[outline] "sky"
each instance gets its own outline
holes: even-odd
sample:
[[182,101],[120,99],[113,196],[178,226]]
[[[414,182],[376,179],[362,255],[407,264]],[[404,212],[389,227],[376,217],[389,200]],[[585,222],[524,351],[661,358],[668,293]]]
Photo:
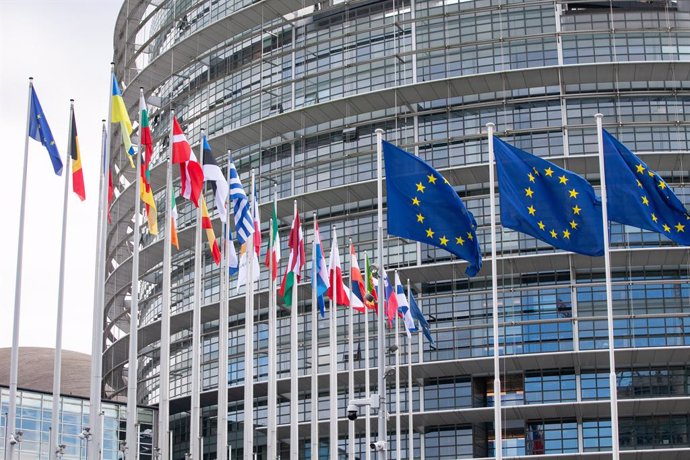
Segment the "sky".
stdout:
[[[90,353],[95,260],[96,224],[102,119],[107,118],[110,64],[113,54],[113,29],[123,0],[0,0],[0,128],[3,154],[2,175],[4,194],[0,235],[3,247],[0,257],[0,347],[11,347],[14,304],[22,173],[28,97],[28,78],[33,76],[35,89],[63,160],[67,151],[69,100],[75,99],[75,111],[87,199],[83,202],[70,190],[66,247],[63,339],[63,349]],[[29,144],[19,345],[55,348],[56,320],[64,178],[54,174],[46,149],[31,138]]]

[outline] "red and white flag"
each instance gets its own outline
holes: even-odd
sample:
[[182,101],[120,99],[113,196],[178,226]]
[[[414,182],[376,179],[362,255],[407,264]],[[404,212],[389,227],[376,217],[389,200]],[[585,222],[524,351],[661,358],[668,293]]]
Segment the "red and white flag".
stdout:
[[176,118],[173,118],[173,143],[172,147],[173,163],[180,165],[180,169],[182,196],[190,200],[198,207],[199,205],[199,198],[203,185],[204,177],[203,170],[189,144]]
[[337,296],[336,305],[349,306],[349,298],[348,300],[349,288],[347,291],[343,281],[337,239],[337,235],[334,228],[333,230],[331,252],[329,258],[329,285],[327,293],[332,302],[334,299],[333,290],[335,287]]

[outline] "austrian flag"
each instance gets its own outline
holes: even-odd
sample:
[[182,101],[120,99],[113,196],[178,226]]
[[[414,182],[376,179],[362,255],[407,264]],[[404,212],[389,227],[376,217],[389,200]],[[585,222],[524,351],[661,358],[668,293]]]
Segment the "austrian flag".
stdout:
[[173,116],[173,141],[172,150],[173,164],[180,164],[180,171],[182,192],[182,196],[190,200],[198,207],[199,201],[204,179],[204,174],[202,168],[192,150],[176,118]]

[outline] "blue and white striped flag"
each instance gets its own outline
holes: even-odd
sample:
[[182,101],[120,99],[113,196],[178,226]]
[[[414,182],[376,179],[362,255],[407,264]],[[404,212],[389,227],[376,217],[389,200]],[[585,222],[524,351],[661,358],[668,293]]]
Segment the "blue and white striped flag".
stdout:
[[414,332],[418,331],[411,313],[410,307],[407,298],[405,294],[405,290],[401,282],[397,270],[395,276],[395,286],[398,305],[398,313],[402,316],[408,337]]
[[240,181],[240,179],[233,161],[231,159],[229,165],[230,169],[229,174],[230,196],[233,209],[234,219],[236,234],[236,238],[241,246],[253,235],[254,229],[254,225],[247,196]]

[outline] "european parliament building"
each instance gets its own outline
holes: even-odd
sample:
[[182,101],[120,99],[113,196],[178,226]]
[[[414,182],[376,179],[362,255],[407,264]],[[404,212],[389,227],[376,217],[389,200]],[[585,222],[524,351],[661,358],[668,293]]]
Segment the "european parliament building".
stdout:
[[[385,265],[410,281],[420,306],[430,320],[435,348],[419,335],[401,339],[401,366],[412,366],[412,399],[402,390],[402,433],[396,438],[392,402],[388,438],[393,454],[399,443],[403,457],[427,460],[494,457],[494,400],[501,397],[504,456],[610,459],[612,442],[604,260],[561,251],[524,234],[498,226],[497,273],[491,273],[488,143],[486,123],[495,122],[497,137],[584,176],[599,190],[595,112],[604,113],[603,125],[665,179],[686,206],[690,205],[690,0],[600,1],[532,0],[125,0],[118,16],[114,36],[115,71],[134,121],[140,86],[150,101],[154,146],[151,180],[159,208],[159,229],[165,227],[165,166],[169,153],[170,110],[174,110],[195,151],[204,128],[218,163],[224,166],[229,149],[246,189],[255,169],[265,238],[274,184],[277,189],[284,272],[294,199],[303,218],[308,260],[311,256],[312,212],[318,212],[325,249],[330,247],[332,225],[337,226],[341,243],[351,237],[359,255],[376,252],[376,128],[385,130],[385,139],[423,158],[446,177],[476,218],[485,265],[476,277],[465,277],[466,263],[443,250],[384,234]],[[611,252],[615,350],[621,459],[690,459],[690,251],[659,234],[611,223]],[[256,458],[266,459],[267,379],[277,378],[279,452],[287,459],[290,417],[299,419],[300,458],[328,458],[328,424],[338,423],[342,459],[347,449],[347,370],[354,365],[357,396],[364,395],[364,359],[347,360],[348,337],[344,317],[338,324],[339,421],[328,420],[328,320],[311,331],[310,260],[299,293],[299,367],[290,370],[289,313],[278,310],[278,372],[269,377],[267,364],[268,272],[263,268],[255,303],[254,412]],[[128,375],[134,173],[115,141],[111,151],[116,187],[108,232],[103,367],[103,395],[113,400],[126,395],[128,378],[137,378],[137,403],[158,406],[163,237],[144,234],[140,240],[138,372]],[[201,342],[201,386],[203,459],[215,459],[218,381],[228,385],[228,430],[233,459],[243,451],[244,389],[244,296],[232,287],[228,318],[219,320],[219,270],[205,248]],[[178,199],[180,250],[173,250],[170,368],[172,458],[181,460],[189,449],[194,208],[187,200]],[[501,395],[494,395],[491,276],[498,277]],[[321,447],[318,456],[310,448],[311,404],[319,404]],[[300,375],[299,413],[289,413],[289,372]],[[322,394],[311,394],[308,381],[313,364],[324,374]],[[363,425],[357,421],[356,458],[366,458]],[[354,341],[363,350],[365,320],[355,317]],[[218,353],[228,353],[229,374],[218,376]],[[229,343],[219,345],[218,328],[229,328]],[[318,339],[324,356],[311,356],[311,342]],[[216,212],[212,209],[217,235],[221,231]]]

